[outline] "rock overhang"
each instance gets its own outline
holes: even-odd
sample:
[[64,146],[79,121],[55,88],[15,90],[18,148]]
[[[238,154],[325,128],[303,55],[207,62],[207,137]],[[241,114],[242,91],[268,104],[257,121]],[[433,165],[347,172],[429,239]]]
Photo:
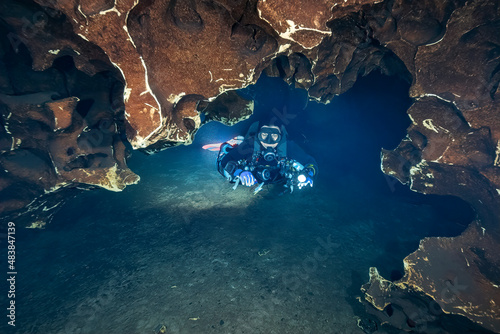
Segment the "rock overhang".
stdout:
[[[499,5],[494,1],[389,1],[353,0],[341,1],[319,0],[180,1],[65,1],[35,0],[39,4],[24,5],[11,1],[3,4],[2,16],[9,30],[2,55],[25,45],[30,54],[35,72],[52,71],[54,60],[66,55],[73,58],[77,70],[90,77],[105,72],[115,73],[101,88],[109,92],[105,98],[76,91],[62,98],[46,99],[43,103],[18,105],[12,102],[12,96],[30,93],[53,96],[48,85],[30,86],[2,82],[2,167],[18,173],[3,173],[1,191],[9,191],[15,183],[33,187],[17,201],[6,201],[5,210],[20,209],[38,196],[66,188],[96,186],[116,191],[139,180],[126,165],[127,150],[119,137],[125,133],[133,148],[151,152],[190,142],[201,124],[200,112],[207,112],[208,118],[230,124],[251,114],[252,104],[230,92],[254,84],[262,71],[308,90],[310,97],[325,103],[350,88],[358,76],[377,69],[387,74],[411,75],[413,104],[408,113],[413,122],[397,150],[382,152],[382,170],[419,192],[462,197],[477,211],[477,225],[498,241],[500,213],[500,120],[498,113],[499,60],[495,47],[498,43]],[[77,111],[78,99],[97,101],[93,109],[83,117]],[[36,176],[21,163],[28,158],[42,167]],[[44,124],[43,129],[28,133],[16,124]],[[428,263],[415,261],[413,266],[426,271]],[[457,314],[470,314],[465,307],[454,307]],[[14,75],[3,66],[1,70],[8,77]],[[411,280],[409,271],[403,280]],[[478,323],[487,321],[476,317]]]

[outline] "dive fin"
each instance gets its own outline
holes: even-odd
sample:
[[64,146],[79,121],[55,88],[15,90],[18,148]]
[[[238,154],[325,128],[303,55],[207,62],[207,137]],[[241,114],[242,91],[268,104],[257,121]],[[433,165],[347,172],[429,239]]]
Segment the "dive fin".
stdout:
[[202,147],[203,149],[215,152],[218,152],[220,149],[220,145],[221,147],[222,143],[217,143],[215,144],[209,144],[205,145]]

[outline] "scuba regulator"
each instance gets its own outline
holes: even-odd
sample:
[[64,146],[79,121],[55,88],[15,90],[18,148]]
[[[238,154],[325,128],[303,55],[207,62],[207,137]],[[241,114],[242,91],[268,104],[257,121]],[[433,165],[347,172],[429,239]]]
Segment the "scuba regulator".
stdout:
[[275,149],[271,147],[269,147],[262,151],[262,155],[265,161],[270,162],[276,160],[277,156]]

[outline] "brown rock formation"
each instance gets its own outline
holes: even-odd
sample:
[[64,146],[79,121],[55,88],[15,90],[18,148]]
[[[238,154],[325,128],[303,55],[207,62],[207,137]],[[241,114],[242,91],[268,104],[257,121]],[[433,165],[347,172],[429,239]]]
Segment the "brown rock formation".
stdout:
[[237,94],[235,91],[229,91],[222,94],[212,102],[208,103],[200,102],[198,106],[199,111],[204,113],[206,116],[205,122],[210,121],[218,121],[228,125],[233,125],[248,118],[252,115],[254,108],[254,101],[245,99]]
[[[380,276],[375,268],[370,268],[370,282],[361,287],[366,300],[379,311],[368,310],[385,322],[403,330],[424,333],[441,333],[444,327],[450,333],[463,333],[479,329],[471,323],[478,323],[484,328],[497,332],[500,324],[500,295],[498,294],[500,273],[499,268],[500,262],[498,256],[486,250],[498,250],[498,240],[475,222],[460,236],[453,238],[427,238],[421,241],[419,249],[404,260],[406,274],[404,278],[394,283],[386,280]],[[458,321],[452,322],[444,318],[445,314],[463,315],[473,322]]]
[[[198,1],[131,1],[85,3],[78,0],[61,2],[39,0],[39,4],[54,7],[66,15],[76,34],[101,48],[122,74],[126,84],[124,96],[127,124],[127,135],[134,148],[145,148],[153,144],[157,147],[163,142],[165,147],[191,141],[194,133],[200,126],[199,116],[195,107],[197,101],[207,98],[212,98],[229,89],[238,89],[256,81],[255,73],[263,59],[273,53],[277,46],[276,40],[260,26],[252,2],[240,1],[234,3]],[[186,109],[187,101],[192,101],[192,105]]]
[[[499,295],[498,272],[485,268],[497,266],[500,243],[500,143],[499,84],[500,6],[497,0],[393,0],[302,1],[296,0],[129,0],[59,1],[47,0],[23,1],[7,0],[0,3],[1,33],[0,63],[1,155],[0,197],[4,213],[14,213],[44,193],[73,187],[96,186],[117,190],[139,179],[125,166],[126,151],[120,135],[125,135],[134,148],[152,152],[190,141],[201,124],[199,112],[205,112],[207,119],[231,123],[248,116],[252,108],[250,103],[231,91],[254,83],[263,71],[309,91],[310,97],[325,103],[349,89],[358,77],[376,69],[391,75],[399,75],[412,83],[411,92],[414,102],[408,113],[413,122],[397,150],[383,152],[383,171],[421,193],[458,196],[469,202],[477,212],[477,221],[460,237],[449,239],[426,239],[418,251],[407,258],[406,276],[398,283],[388,283],[373,272],[371,284],[364,287],[372,304],[381,310],[394,303],[386,288],[370,294],[378,286],[397,287],[398,297],[410,296],[412,301],[435,301],[445,313],[461,315],[491,330],[500,331],[494,310]],[[438,293],[449,283],[454,284],[453,269],[469,288],[456,299],[442,299]],[[403,329],[415,328],[415,321],[404,312],[393,318],[379,312],[381,320]],[[441,258],[453,259],[453,264],[441,265]],[[440,318],[428,310],[429,321]],[[400,309],[415,307],[411,302],[401,305]]]
[[[386,42],[387,47],[393,49],[413,72],[411,94],[416,100],[408,113],[413,122],[406,137],[395,151],[383,151],[383,171],[408,185],[415,191],[432,194],[448,194],[463,198],[473,206],[478,215],[478,222],[472,225],[459,237],[447,239],[431,238],[422,242],[419,250],[405,259],[406,276],[394,285],[401,292],[415,296],[403,306],[400,299],[393,299],[391,291],[380,292],[375,299],[366,291],[365,295],[379,310],[383,299],[386,306],[392,302],[404,311],[403,322],[386,316],[384,320],[402,329],[418,325],[414,314],[425,326],[417,331],[429,333],[431,324],[438,318],[432,307],[418,308],[427,295],[440,306],[436,308],[448,314],[460,314],[490,330],[500,332],[498,311],[500,272],[492,268],[498,268],[500,247],[500,197],[498,155],[498,133],[500,129],[497,115],[498,103],[495,99],[500,79],[498,72],[499,62],[497,49],[499,44],[498,28],[500,23],[499,5],[494,1],[476,1],[465,4],[448,2],[445,7],[435,8],[435,13],[426,9],[424,19],[420,16],[410,19],[414,22],[436,20],[435,28],[425,31],[417,28],[418,24],[398,26],[400,42]],[[384,280],[377,278],[364,288],[368,291]],[[443,9],[452,5],[461,7],[447,14]],[[450,291],[457,293],[449,298]],[[413,48],[415,56],[409,57]]]
[[317,0],[309,1],[259,1],[257,7],[260,17],[271,25],[271,26],[279,35],[282,38],[298,44],[307,49],[310,49],[317,46],[326,36],[330,36],[332,32],[326,25],[332,16],[333,1]]
[[[29,223],[48,220],[64,195],[75,192],[67,189],[99,187],[114,191],[120,191],[127,185],[138,182],[139,177],[129,170],[126,164],[126,148],[120,136],[120,130],[123,126],[123,102],[116,99],[116,92],[123,89],[119,73],[111,71],[112,65],[86,66],[97,71],[97,67],[108,69],[90,76],[76,69],[70,56],[60,57],[43,71],[34,71],[31,63],[30,50],[17,43],[17,38],[24,38],[29,46],[41,44],[48,31],[42,29],[33,31],[31,35],[23,33],[22,17],[19,8],[3,3],[1,12],[4,21],[13,22],[12,31],[3,33],[1,58],[3,83],[0,94],[0,101],[2,125],[0,132],[0,163],[2,167],[0,197],[0,210],[5,218],[11,219],[21,212],[27,214]],[[47,14],[44,18],[44,28],[51,31],[61,24],[59,16],[53,19]],[[23,14],[43,15],[31,8],[26,8]],[[47,193],[59,193],[55,198],[48,198]],[[106,59],[101,53],[100,58]]]

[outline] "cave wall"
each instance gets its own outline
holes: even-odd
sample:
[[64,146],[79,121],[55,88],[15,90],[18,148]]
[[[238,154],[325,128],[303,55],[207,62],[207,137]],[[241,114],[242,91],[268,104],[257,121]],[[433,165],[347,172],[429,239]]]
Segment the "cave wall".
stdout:
[[[77,189],[103,188],[114,191],[120,191],[128,185],[138,182],[139,177],[128,168],[126,162],[127,150],[120,134],[124,128],[123,82],[120,74],[106,59],[106,55],[94,45],[86,46],[71,34],[65,18],[57,11],[44,12],[34,3],[1,2],[0,9],[2,21],[0,39],[0,74],[0,112],[1,116],[0,141],[0,185],[0,211],[4,220],[24,217],[25,224],[43,227],[65,198],[77,193]],[[49,56],[44,66],[40,67],[40,57]],[[86,61],[77,56],[85,53],[85,48],[89,50]],[[75,68],[77,63],[82,63],[81,70]]]
[[[118,191],[140,179],[126,165],[127,145],[150,154],[178,144],[190,144],[201,123],[200,112],[208,118],[230,124],[249,116],[253,104],[230,91],[255,83],[261,73],[282,78],[290,84],[308,90],[310,98],[325,103],[352,87],[358,76],[377,70],[389,75],[398,75],[411,83],[410,95],[415,101],[407,113],[412,121],[407,136],[394,151],[383,150],[381,157],[383,172],[421,193],[458,196],[471,204],[477,214],[477,220],[459,237],[447,239],[433,238],[423,241],[419,249],[405,259],[406,276],[391,288],[411,295],[410,301],[416,305],[426,298],[437,301],[443,313],[461,315],[489,330],[500,331],[500,310],[499,273],[484,268],[499,268],[500,232],[500,117],[498,102],[500,74],[500,4],[495,0],[424,0],[420,1],[402,0],[301,0],[122,0],[65,1],[43,0],[7,0],[0,4],[1,33],[0,92],[1,130],[0,212],[9,219],[28,211],[32,220],[53,207],[72,189],[98,187]],[[384,280],[372,274],[371,286],[364,286],[367,308],[382,309],[391,303],[390,288],[371,295],[367,292]],[[439,288],[463,276],[471,293],[461,293],[460,298],[440,300]],[[380,316],[380,320],[402,329],[401,322]],[[415,322],[404,312],[407,326]],[[439,263],[440,255],[450,258],[448,262]]]

